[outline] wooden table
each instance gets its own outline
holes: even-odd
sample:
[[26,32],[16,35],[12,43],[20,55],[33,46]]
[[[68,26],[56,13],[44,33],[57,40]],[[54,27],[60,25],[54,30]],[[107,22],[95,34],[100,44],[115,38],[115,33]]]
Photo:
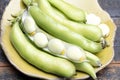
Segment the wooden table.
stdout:
[[[99,3],[103,9],[107,11],[110,15],[114,21],[117,27],[117,28],[114,44],[115,56],[112,62],[105,68],[99,72],[97,73],[98,79],[99,80],[120,80],[120,0],[99,0]],[[4,54],[3,50],[0,47],[0,80],[40,80],[35,78],[29,77],[23,74],[13,67],[9,62]],[[4,10],[6,6],[9,2],[9,0],[0,0],[0,21]],[[88,78],[90,79],[86,79],[88,80],[92,80],[92,78]]]

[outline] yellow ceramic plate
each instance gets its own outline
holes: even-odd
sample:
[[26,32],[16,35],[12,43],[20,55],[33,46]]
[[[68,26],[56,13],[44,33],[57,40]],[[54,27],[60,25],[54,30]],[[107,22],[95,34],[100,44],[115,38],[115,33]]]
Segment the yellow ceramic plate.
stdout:
[[[26,61],[23,60],[16,51],[11,44],[9,38],[9,34],[11,29],[10,24],[10,23],[6,20],[11,19],[11,14],[15,14],[16,13],[22,9],[24,8],[24,7],[21,0],[11,0],[8,6],[7,6],[2,18],[1,29],[1,44],[5,54],[10,62],[11,62],[11,64],[15,66],[18,70],[27,75],[39,78],[50,79],[54,79],[58,78],[57,76],[43,72],[40,70],[39,70],[26,62]],[[106,12],[102,10],[97,1],[98,0],[65,0],[68,1],[70,3],[71,3],[91,13],[95,13],[97,15],[101,17],[103,23],[106,23],[110,28],[110,34],[108,38],[107,37],[107,41],[110,43],[110,47],[106,48],[101,52],[96,55],[101,59],[103,65],[101,66],[103,67],[97,68],[96,67],[96,72],[100,71],[102,69],[108,65],[112,60],[114,56],[113,42],[115,33],[116,27],[110,17]],[[88,75],[80,72],[77,72],[77,75],[72,78],[80,79],[84,79],[89,77]]]

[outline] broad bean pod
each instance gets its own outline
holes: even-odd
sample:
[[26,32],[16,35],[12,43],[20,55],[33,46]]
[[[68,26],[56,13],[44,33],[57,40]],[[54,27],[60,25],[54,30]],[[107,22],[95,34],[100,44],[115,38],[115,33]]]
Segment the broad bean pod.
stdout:
[[41,70],[45,71],[46,72],[54,74],[60,76],[66,77],[70,77],[74,75],[75,73],[75,68],[73,64],[67,60],[65,59],[60,58],[47,54],[47,53],[40,50],[33,46],[33,44],[31,44],[31,43],[25,36],[22,32],[19,26],[19,23],[17,22],[13,25],[10,35],[10,40],[13,45],[23,59],[24,59],[28,62]]
[[[90,64],[85,61],[81,62],[81,60],[84,60],[85,56],[85,55],[82,56],[80,55],[85,53],[88,54],[83,50],[81,50],[81,48],[76,46],[65,42],[54,37],[47,33],[43,30],[37,27],[37,24],[36,26],[37,30],[35,34],[33,35],[35,36],[36,34],[41,33],[45,35],[46,35],[49,40],[48,44],[50,43],[51,45],[47,45],[49,46],[44,48],[40,47],[40,49],[41,49],[46,52],[46,51],[50,53],[51,54],[55,55],[56,56],[60,56],[58,57],[64,58],[70,60],[71,58],[71,60],[75,66],[78,71],[80,71],[84,72],[88,74],[95,79],[96,77],[96,75],[92,66],[90,65],[91,63]],[[99,65],[95,63],[99,62],[98,61],[98,58],[96,58],[97,56],[95,58],[95,55],[91,53],[90,52],[88,56],[87,54],[86,57],[89,59],[87,60],[93,63],[91,64]],[[31,19],[33,18],[29,15],[25,16],[27,15],[24,15],[28,13],[24,13],[22,18],[22,22],[24,22],[23,18],[24,19],[28,17],[31,17]],[[34,40],[32,38],[33,36],[29,35],[27,35],[28,39],[30,39],[34,44]],[[65,49],[65,53],[63,54],[58,54],[61,53],[61,47],[63,51]],[[30,20],[29,19],[27,23],[33,23],[34,25],[34,22]],[[49,52],[49,48],[53,49],[53,52],[55,52],[55,54],[50,51]],[[80,48],[80,52],[78,49]],[[28,34],[26,32],[24,33]],[[40,41],[39,39],[38,42]],[[24,25],[23,27],[25,27]],[[38,35],[37,37],[39,37]],[[63,48],[64,45],[64,49]],[[81,56],[81,58],[79,57]]]
[[84,22],[85,20],[85,12],[81,9],[74,6],[62,0],[48,0],[51,4],[64,13],[69,19],[80,22]]
[[84,72],[88,74],[95,80],[97,79],[94,69],[88,62],[84,62],[82,63],[78,63],[80,64],[76,63],[73,65],[75,65],[77,70],[80,71]]
[[81,35],[76,33],[71,30],[70,30],[63,25],[59,23],[53,19],[49,16],[44,13],[36,6],[30,6],[29,9],[29,11],[31,15],[34,19],[38,26],[47,32],[55,37],[59,38],[60,39],[69,43],[71,43],[79,46],[85,50],[90,51],[88,52],[96,53],[102,50],[102,44],[100,43],[94,42],[86,38]]
[[[21,21],[23,25],[21,25],[22,29],[22,30],[30,40],[32,42],[38,47],[43,50],[49,52],[49,53],[54,55],[57,56],[64,58],[76,63],[80,63],[86,61],[87,61],[86,58],[84,50],[81,48],[72,44],[67,43],[63,41],[52,36],[43,30],[38,27],[35,23],[34,19],[32,18],[30,14],[26,13],[28,12],[26,10],[23,14],[22,19],[22,21]],[[33,32],[35,28],[36,30],[34,33],[34,35],[31,35],[32,32],[33,34],[32,30]],[[28,31],[29,29],[31,32],[30,34]],[[34,28],[31,28],[32,27]]]
[[[75,22],[70,20],[66,18],[65,19],[65,15],[61,13],[61,12],[56,9],[56,10],[53,9],[55,8],[51,6],[47,0],[37,0],[39,7],[42,11],[51,17],[58,22],[62,24],[66,27],[75,32],[82,35],[87,38],[93,41],[100,41],[101,37],[102,37],[102,33],[101,29],[97,26],[88,24],[80,23]],[[59,15],[58,13],[59,11]]]
[[98,56],[95,55],[88,52],[84,52],[86,53],[87,60],[88,59],[90,64],[95,67],[99,67],[102,66],[101,60],[100,60]]

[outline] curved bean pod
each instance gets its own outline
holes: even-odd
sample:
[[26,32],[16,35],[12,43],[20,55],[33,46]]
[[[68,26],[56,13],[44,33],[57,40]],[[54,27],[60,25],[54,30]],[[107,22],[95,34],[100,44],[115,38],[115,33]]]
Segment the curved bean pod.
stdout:
[[[25,11],[22,16],[21,27],[22,27],[22,31],[25,32],[26,35],[31,41],[32,42],[38,47],[43,50],[48,52],[49,53],[54,55],[57,56],[64,58],[76,63],[80,63],[86,61],[87,61],[86,58],[84,50],[77,46],[75,47],[76,46],[65,42],[50,35],[46,32],[41,29],[35,24],[34,24],[35,22],[33,18],[32,19],[31,15],[28,14],[27,11]],[[31,31],[35,30],[33,29],[36,28],[36,31],[34,35],[28,34],[27,31],[29,30],[33,30]],[[25,29],[29,29],[28,30],[24,30],[25,26],[27,28]],[[30,26],[34,27],[34,28],[28,27]],[[31,25],[28,24],[30,23]],[[25,22],[26,20],[26,24]],[[29,19],[31,20],[28,20]]]
[[34,47],[30,42],[25,36],[22,32],[19,26],[19,24],[17,21],[13,26],[10,34],[10,38],[11,42],[17,51],[18,51],[22,58],[24,58],[26,61],[40,69],[46,72],[55,74],[61,76],[66,77],[70,77],[74,75],[75,73],[75,68],[73,64],[67,60],[61,58],[55,57],[44,52]]
[[102,66],[101,60],[95,55],[91,53],[87,52],[85,52],[86,54],[86,56],[90,64],[95,67],[99,67]]
[[48,0],[50,3],[61,11],[69,18],[72,20],[80,22],[81,21],[83,21],[84,23],[85,19],[85,12],[83,10],[76,7],[62,0]]
[[71,43],[77,45],[86,50],[93,53],[96,53],[102,50],[102,46],[101,43],[97,43],[87,39],[81,35],[78,34],[70,30],[64,26],[60,24],[56,21],[54,20],[50,17],[44,13],[36,6],[31,6],[29,9],[29,11],[32,16],[36,22],[39,27],[46,31],[50,34],[60,39],[69,43]]
[[[82,35],[87,38],[93,41],[100,41],[101,37],[102,37],[102,33],[101,29],[97,26],[88,24],[85,24],[74,22],[62,16],[66,16],[60,12],[61,11],[54,10],[54,9],[49,3],[47,0],[37,0],[39,7],[42,11],[51,17],[58,22],[62,24],[66,27],[75,32]],[[58,13],[59,12],[59,15]]]
[[97,79],[95,71],[93,67],[87,62],[83,62],[83,63],[76,64],[78,63],[75,64],[77,70],[80,71],[84,72],[88,74],[95,80]]

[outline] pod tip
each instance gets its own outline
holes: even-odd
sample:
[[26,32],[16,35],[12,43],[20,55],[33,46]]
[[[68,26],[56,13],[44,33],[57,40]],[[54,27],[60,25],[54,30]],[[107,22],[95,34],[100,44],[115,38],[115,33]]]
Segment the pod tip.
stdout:
[[99,61],[97,61],[98,67],[101,67],[102,65],[103,64]]

